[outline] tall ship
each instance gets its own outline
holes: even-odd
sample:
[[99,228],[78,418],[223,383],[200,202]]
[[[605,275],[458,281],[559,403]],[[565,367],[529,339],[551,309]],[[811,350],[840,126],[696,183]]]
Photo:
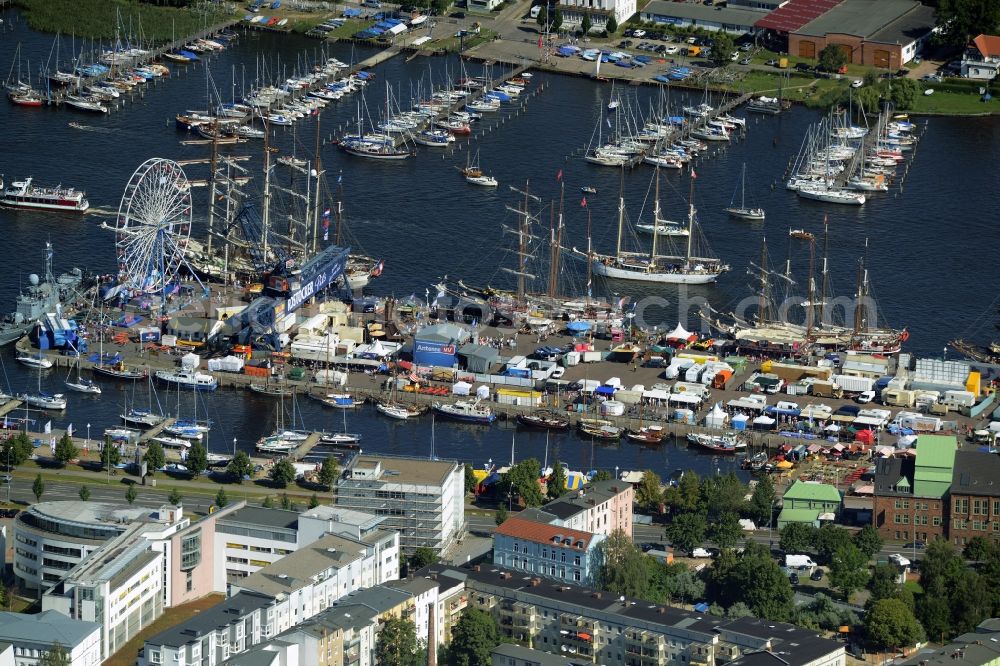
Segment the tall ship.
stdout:
[[[672,246],[668,239],[661,243],[660,234],[653,233],[650,252],[636,252],[623,249],[623,237],[625,229],[625,208],[623,191],[619,198],[617,244],[614,256],[590,252],[584,254],[591,263],[594,274],[611,278],[644,282],[682,284],[705,284],[713,282],[730,268],[713,255],[696,222],[696,211],[693,201],[695,175],[692,170],[691,183],[691,197],[688,203],[688,221],[684,249],[666,254],[661,253],[662,245]],[[654,228],[664,222],[660,212],[659,183],[659,166],[655,176]],[[696,251],[696,238],[701,246],[700,251]]]
[[[756,315],[750,316],[743,313],[721,313],[709,307],[701,315],[716,330],[736,341],[741,348],[749,352],[802,354],[812,347],[830,350],[846,350],[870,354],[891,354],[899,352],[909,335],[906,330],[878,326],[878,316],[864,259],[859,260],[857,285],[852,313],[848,313],[850,321],[834,321],[835,308],[830,297],[828,265],[825,249],[821,267],[821,285],[814,278],[814,245],[810,241],[810,264],[806,299],[795,294],[796,283],[792,275],[790,258],[786,263],[783,274],[770,269],[766,238],[762,243],[759,265],[751,262],[749,273],[756,276],[758,301]],[[791,321],[789,303],[800,308],[803,321],[799,323]]]
[[[12,181],[9,186],[3,189],[0,195],[0,205],[16,208],[52,210],[68,212],[84,212],[90,207],[84,193],[73,188],[65,188],[61,186],[51,187],[40,187],[33,184],[33,179],[29,177],[20,181]],[[0,187],[4,187],[1,180]]]
[[15,310],[0,319],[0,347],[16,341],[22,337],[47,313],[54,313],[60,308],[62,298],[70,295],[82,282],[82,273],[78,270],[62,275],[56,280],[52,273],[52,262],[53,252],[51,243],[46,243],[44,282],[37,274],[28,275],[28,284],[17,297]]

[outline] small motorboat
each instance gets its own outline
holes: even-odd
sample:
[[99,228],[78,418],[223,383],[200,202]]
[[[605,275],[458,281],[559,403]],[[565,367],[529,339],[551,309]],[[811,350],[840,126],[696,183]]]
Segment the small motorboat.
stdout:
[[599,192],[596,187],[587,185],[589,186],[584,186],[580,188],[581,192],[588,194],[595,195]]
[[29,367],[40,369],[49,369],[53,367],[52,361],[42,354],[35,355],[25,354],[21,354],[16,357],[17,361]]
[[517,417],[518,424],[525,427],[559,431],[564,431],[569,429],[570,424],[568,420],[550,412],[539,412],[534,414],[519,414]]
[[645,426],[635,430],[627,430],[627,439],[647,444],[661,444],[666,434],[661,426]]
[[814,234],[803,229],[789,229],[789,237],[801,240],[814,240],[815,238]]

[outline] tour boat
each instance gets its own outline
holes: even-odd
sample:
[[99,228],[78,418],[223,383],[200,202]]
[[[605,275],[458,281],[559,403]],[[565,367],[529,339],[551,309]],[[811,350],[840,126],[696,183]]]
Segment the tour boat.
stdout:
[[691,444],[707,449],[716,453],[734,454],[738,451],[745,450],[746,446],[744,442],[738,441],[735,435],[731,434],[721,435],[711,435],[700,433],[689,433],[686,440]]
[[0,195],[0,205],[17,208],[53,210],[72,212],[84,212],[90,207],[84,193],[73,188],[64,188],[60,186],[48,188],[32,185],[33,178],[29,177],[23,180],[11,182],[9,187],[5,188]]
[[211,375],[194,371],[186,370],[171,371],[169,370],[160,370],[155,373],[155,378],[163,383],[176,385],[181,387],[204,391],[215,391],[218,387],[218,380]]
[[815,238],[814,234],[803,229],[789,229],[789,237],[794,238],[801,240],[814,240]]
[[481,406],[478,400],[474,402],[464,401],[458,401],[454,403],[438,403],[433,406],[433,410],[438,414],[449,419],[487,425],[491,423],[497,418],[489,407]]

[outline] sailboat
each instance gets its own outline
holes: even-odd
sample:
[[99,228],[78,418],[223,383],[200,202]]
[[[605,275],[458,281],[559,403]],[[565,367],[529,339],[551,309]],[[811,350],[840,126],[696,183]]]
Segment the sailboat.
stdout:
[[746,220],[756,221],[765,219],[765,213],[763,209],[759,207],[750,207],[746,206],[745,189],[746,163],[745,162],[742,166],[739,190],[740,194],[740,205],[736,207],[735,202],[736,195],[735,191],[729,207],[725,208],[725,211],[734,217]]
[[64,384],[70,389],[79,392],[99,395],[103,392],[100,387],[93,380],[82,378],[80,372],[80,361],[78,356],[75,364],[77,372],[75,381],[71,381],[68,377]]
[[474,164],[470,163],[461,171],[466,181],[471,184],[487,187],[498,187],[498,181],[493,177],[485,174],[480,167],[479,158],[479,151],[477,150]]
[[16,396],[21,401],[25,404],[47,410],[53,410],[60,411],[66,409],[67,402],[62,394],[49,394],[41,391],[41,373],[38,373],[38,385],[37,392],[33,393],[25,392]]
[[[650,254],[624,251],[621,246],[624,233],[624,193],[620,191],[619,200],[618,229],[616,253],[612,256],[593,253],[592,268],[594,274],[611,278],[644,282],[683,284],[705,284],[713,282],[730,268],[715,257],[710,256],[710,251],[703,252],[706,256],[693,255],[693,238],[697,229],[695,218],[696,210],[693,201],[693,186],[696,175],[692,170],[691,185],[691,199],[688,204],[688,219],[686,248],[683,255],[665,255],[657,253],[659,234],[653,233]],[[659,179],[659,167],[654,175],[656,182],[654,220],[660,220]],[[573,248],[576,255],[586,255]]]
[[347,410],[343,410],[344,420],[344,431],[341,433],[329,433],[322,435],[320,442],[337,445],[344,445],[357,444],[361,439],[363,435],[356,433],[349,433],[347,430]]

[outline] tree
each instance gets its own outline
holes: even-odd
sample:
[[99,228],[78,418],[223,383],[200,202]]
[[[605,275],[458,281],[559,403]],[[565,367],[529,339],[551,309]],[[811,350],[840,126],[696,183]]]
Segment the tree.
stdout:
[[879,536],[877,531],[871,523],[868,523],[858,532],[853,537],[853,544],[869,559],[875,556],[882,548],[883,542]]
[[544,31],[548,23],[548,17],[547,4],[541,5],[537,16],[536,21],[540,28]]
[[923,639],[923,630],[911,611],[904,603],[896,599],[883,599],[874,603],[865,618],[865,631],[870,640],[881,647],[892,649],[912,645]]
[[491,663],[491,651],[500,644],[501,638],[498,626],[491,615],[479,609],[468,607],[464,611],[452,631],[452,639],[449,651],[451,666],[478,666]]
[[717,520],[711,522],[708,531],[709,539],[721,548],[732,548],[737,544],[742,536],[742,529],[737,514],[730,512],[725,512],[719,516]]
[[147,464],[147,475],[152,476],[156,470],[160,469],[165,466],[166,462],[165,454],[161,444],[155,441],[150,441],[144,454],[143,459]]
[[910,109],[917,98],[922,92],[919,84],[915,80],[904,78],[898,78],[889,82],[889,97],[898,109]]
[[697,510],[701,503],[701,488],[698,475],[692,470],[688,470],[682,476],[677,486],[669,487],[664,495],[665,503],[674,514]]
[[391,617],[382,623],[377,635],[374,654],[374,664],[397,664],[401,666],[420,666],[420,656],[414,623],[410,620],[399,617]]
[[546,486],[546,493],[549,499],[556,499],[567,493],[566,482],[566,473],[565,468],[561,463],[556,462],[551,476],[548,480]]
[[137,491],[134,484],[129,484],[127,489],[125,493],[125,498],[127,502],[130,506],[134,504],[134,502],[137,497]]
[[43,494],[45,490],[45,484],[40,473],[36,475],[36,477],[32,485],[32,492],[36,498],[36,502],[40,501],[40,499]]
[[845,600],[849,602],[852,593],[864,588],[870,576],[868,565],[868,557],[856,546],[852,543],[847,543],[839,548],[834,554],[831,561],[830,576],[831,585],[843,593]]
[[660,506],[663,501],[663,494],[660,477],[653,470],[646,470],[643,474],[635,490],[635,501],[641,510],[645,512],[658,511]]
[[207,449],[203,443],[199,441],[195,441],[189,449],[185,463],[189,471],[195,476],[199,475],[207,469],[208,465]]
[[68,434],[64,434],[56,443],[54,454],[55,459],[62,465],[78,457],[79,452],[72,439]]
[[976,34],[996,34],[1000,27],[1000,5],[994,0],[938,0],[935,16],[937,27],[941,29],[940,39],[946,45],[964,48]]
[[544,503],[544,498],[539,483],[541,468],[540,462],[534,458],[529,458],[513,466],[504,476],[504,482],[507,492],[511,492],[520,498],[525,507],[537,507]]
[[870,592],[869,602],[869,606],[879,600],[889,598],[896,598],[897,594],[901,587],[897,581],[898,574],[895,566],[888,564],[881,564],[875,567],[869,579],[867,586]]
[[609,16],[606,25],[606,30],[609,36],[614,34],[618,29],[618,22],[613,14]]
[[81,502],[88,502],[91,495],[88,485],[82,485],[79,490],[79,495]]
[[598,470],[591,480],[591,482],[595,482],[612,480],[613,477],[611,475],[607,470]]
[[710,521],[727,512],[741,513],[745,506],[746,487],[733,472],[725,475],[718,475],[702,479],[700,492],[702,508],[707,514]]
[[9,609],[11,600],[11,593],[9,588],[4,584],[0,583],[0,609]]
[[105,469],[116,466],[121,463],[121,452],[118,447],[114,444],[110,436],[105,438],[100,454],[100,458],[102,465]]
[[[473,466],[466,462],[464,472],[464,486],[466,494],[474,494],[476,489],[476,481]],[[330,459],[332,458],[327,458],[323,461]]]
[[757,483],[747,507],[746,512],[748,517],[759,527],[770,525],[772,521],[773,509],[775,498],[775,488],[769,476],[764,476]]
[[501,525],[509,518],[509,513],[506,505],[501,504],[498,509],[495,515],[495,522],[497,526]]
[[649,573],[645,563],[646,557],[623,530],[615,530],[600,544],[601,554],[601,565],[598,576],[600,582],[599,589],[605,589],[617,596],[640,597],[649,586]]
[[262,503],[262,507],[265,508],[273,508],[273,501],[271,496],[267,495],[263,501]]
[[829,72],[838,72],[843,67],[848,64],[848,55],[838,44],[829,44],[820,51],[818,55],[818,64],[820,69]]
[[323,461],[318,476],[319,483],[328,489],[332,489],[334,483],[339,476],[339,468],[337,460],[331,456],[326,456]]
[[562,25],[563,19],[561,9],[557,6],[553,14],[552,22],[551,23],[550,32],[558,32]]
[[39,666],[70,666],[71,661],[67,652],[59,641],[55,641],[49,650],[43,654],[39,661]]
[[224,488],[220,488],[215,498],[215,505],[220,509],[225,507],[228,503],[228,499]]
[[294,482],[298,473],[291,461],[287,458],[283,458],[273,465],[269,473],[270,480],[278,487],[285,488],[289,484]]
[[253,464],[248,454],[243,451],[238,451],[234,456],[227,466],[227,473],[235,478],[237,483],[241,483],[245,477],[252,477],[254,470]]
[[826,524],[816,531],[814,540],[815,546],[815,550],[820,562],[825,563],[831,563],[834,555],[841,547],[852,544],[851,536],[849,532],[845,529],[832,524]]
[[0,450],[0,463],[5,465],[9,463],[10,467],[17,467],[30,459],[33,453],[33,447],[31,439],[23,432],[19,432],[4,441]]
[[409,558],[409,563],[414,570],[418,570],[435,563],[439,560],[438,554],[433,549],[425,547],[418,547]]
[[802,523],[787,523],[780,531],[780,539],[779,543],[781,550],[789,554],[798,554],[810,552],[814,549],[815,543],[816,529],[813,525]]
[[726,617],[732,619],[737,619],[745,617],[753,617],[753,611],[743,602],[737,602],[730,606],[726,611]]
[[180,506],[183,500],[182,496],[180,492],[177,488],[172,488],[168,496],[168,502],[172,505],[176,506]]
[[666,537],[676,549],[688,553],[703,543],[707,529],[706,517],[700,513],[682,513],[672,519],[666,528]]
[[279,500],[281,508],[285,510],[291,510],[292,506],[291,500],[286,493],[282,493]]
[[711,48],[711,61],[717,66],[723,66],[731,62],[731,58],[735,52],[735,45],[732,37],[727,33],[719,31],[713,38],[714,42]]
[[963,550],[962,554],[965,559],[975,561],[985,561],[991,558],[994,552],[997,548],[997,545],[981,536],[975,536],[968,541]]
[[786,621],[791,617],[793,609],[793,595],[789,579],[771,557],[768,548],[753,542],[748,542],[743,552],[738,554],[731,550],[724,550],[713,562],[707,573],[708,597],[727,607],[739,602],[746,604],[756,616],[778,621]]
[[313,493],[310,498],[308,504],[308,508],[312,509],[317,507],[320,505],[320,501],[315,493]]
[[584,36],[586,36],[590,33],[592,26],[592,22],[589,13],[585,13],[581,22],[581,31]]

